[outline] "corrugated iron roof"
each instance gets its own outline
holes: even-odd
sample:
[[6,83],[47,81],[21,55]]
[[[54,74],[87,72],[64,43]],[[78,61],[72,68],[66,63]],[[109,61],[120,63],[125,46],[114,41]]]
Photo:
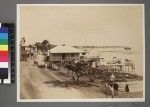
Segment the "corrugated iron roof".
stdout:
[[83,53],[84,51],[79,50],[71,46],[61,45],[59,45],[55,47],[48,51],[51,53]]

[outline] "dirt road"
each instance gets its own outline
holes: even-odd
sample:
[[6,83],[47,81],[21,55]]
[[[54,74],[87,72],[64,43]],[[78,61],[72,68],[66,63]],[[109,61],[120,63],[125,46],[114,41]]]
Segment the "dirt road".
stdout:
[[74,87],[66,86],[66,84],[62,84],[64,80],[64,77],[63,79],[56,75],[55,71],[49,70],[51,69],[38,68],[37,66],[33,66],[33,63],[29,62],[21,62],[20,69],[21,67],[20,76],[20,94],[21,99],[67,99],[90,98],[105,98],[106,96],[105,94],[101,93],[99,88],[97,87],[78,87],[72,86]]

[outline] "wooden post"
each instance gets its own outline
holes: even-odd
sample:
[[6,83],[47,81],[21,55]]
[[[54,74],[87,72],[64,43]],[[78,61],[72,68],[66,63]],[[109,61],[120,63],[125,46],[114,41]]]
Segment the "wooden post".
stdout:
[[62,59],[62,52],[60,58],[61,56],[60,60],[61,58],[61,62],[63,62]]
[[73,60],[71,58],[71,52],[70,54],[69,58],[70,56],[69,60]]

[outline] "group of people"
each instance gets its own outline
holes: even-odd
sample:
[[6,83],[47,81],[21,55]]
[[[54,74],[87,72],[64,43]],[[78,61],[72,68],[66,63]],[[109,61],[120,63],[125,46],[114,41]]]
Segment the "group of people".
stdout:
[[[119,86],[117,83],[110,83],[112,84],[105,83],[105,86],[106,88],[109,87],[111,91],[112,97],[113,98],[116,96],[118,96]],[[130,92],[129,88],[129,84],[126,84],[124,90],[127,94],[128,93]],[[107,95],[107,92],[106,93]]]

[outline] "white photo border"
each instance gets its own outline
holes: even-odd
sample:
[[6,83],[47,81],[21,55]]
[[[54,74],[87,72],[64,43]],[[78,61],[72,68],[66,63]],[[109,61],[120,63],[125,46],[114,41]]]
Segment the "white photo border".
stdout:
[[[17,4],[17,102],[145,102],[145,5],[143,4]],[[20,99],[20,46],[19,48],[20,40],[20,35],[19,37],[20,33],[20,7],[22,7],[23,6],[142,6],[143,10],[143,98],[102,98],[86,99]]]

